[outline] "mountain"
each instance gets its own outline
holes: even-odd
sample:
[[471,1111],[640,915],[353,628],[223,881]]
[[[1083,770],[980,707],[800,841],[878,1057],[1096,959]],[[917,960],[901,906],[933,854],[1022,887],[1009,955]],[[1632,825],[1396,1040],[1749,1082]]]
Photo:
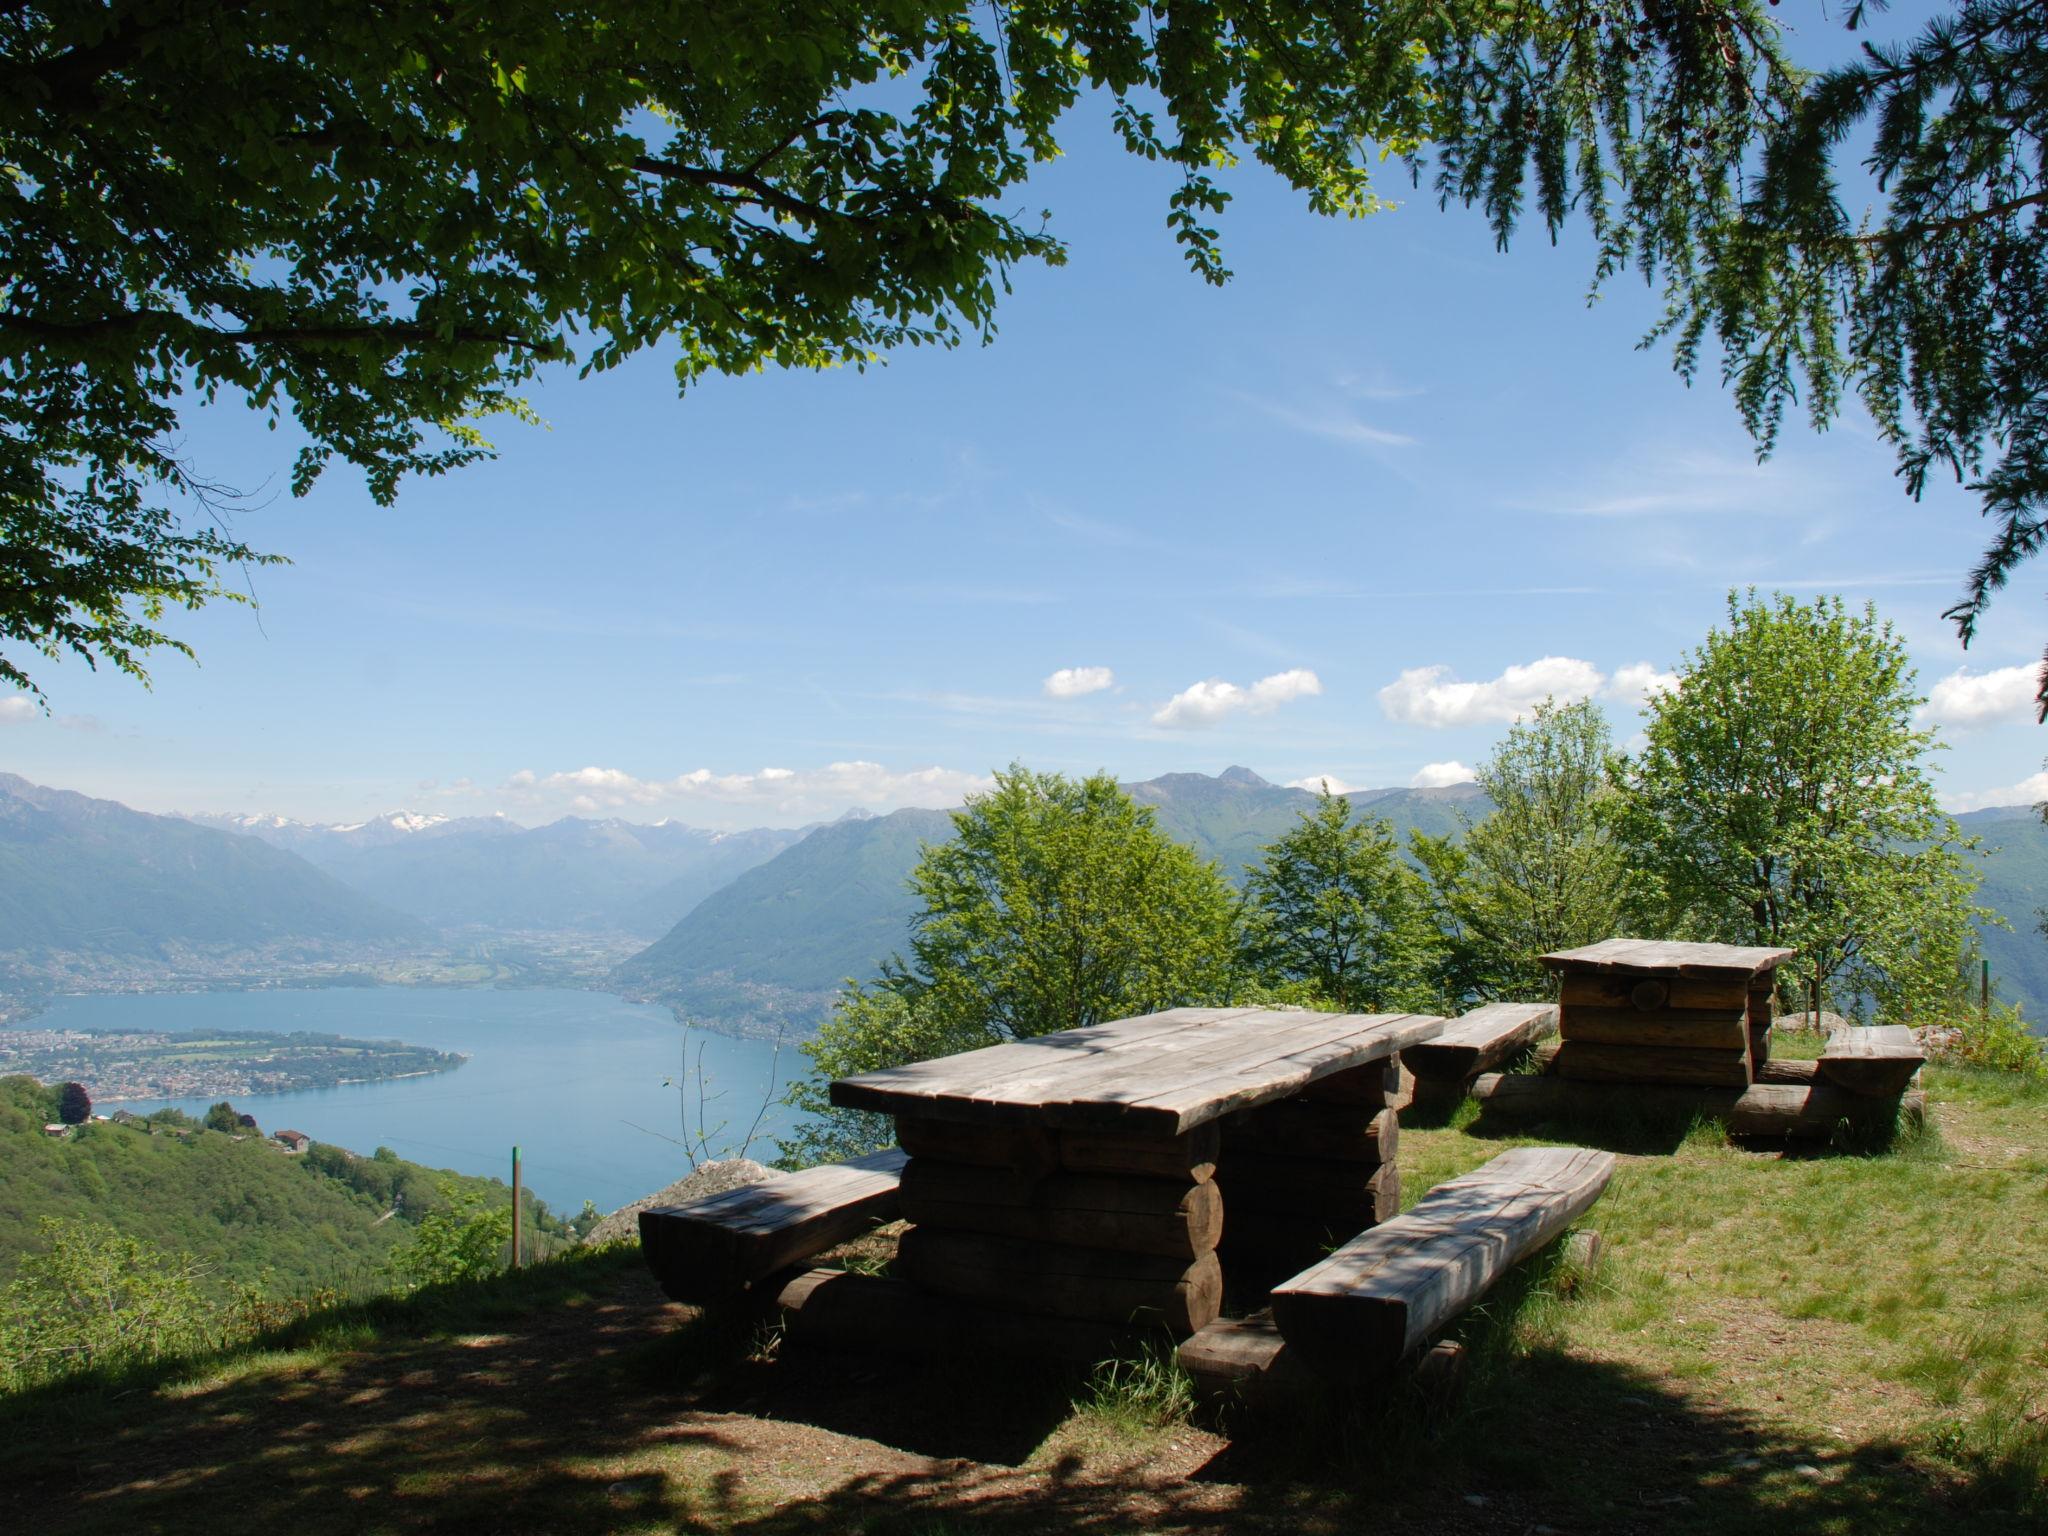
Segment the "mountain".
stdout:
[[[902,810],[887,816],[829,824],[709,896],[657,943],[614,971],[614,984],[628,994],[663,1001],[719,1027],[759,1034],[783,1027],[806,1032],[824,1017],[842,980],[872,976],[881,960],[905,946],[915,903],[905,885],[923,844],[951,836],[950,814],[939,810]],[[1230,768],[1217,777],[1183,772],[1124,786],[1134,799],[1154,808],[1159,829],[1217,862],[1233,881],[1318,798],[1302,790],[1273,785],[1246,768]],[[1366,791],[1351,800],[1392,821],[1403,840],[1411,827],[1435,834],[1458,829],[1460,810],[1484,811],[1476,785],[1443,789]]]
[[397,812],[362,823],[325,827],[276,817],[194,817],[203,824],[232,827],[291,850],[370,898],[438,927],[520,931],[587,931],[653,938],[669,929],[709,893],[803,837],[802,830],[762,829],[720,834],[670,821],[651,824],[568,818],[531,830],[502,816],[454,818]]
[[256,839],[132,810],[113,802],[37,786],[12,774],[0,774],[0,953],[14,952],[40,960],[54,953],[145,958],[182,948],[241,949],[285,942],[318,944],[404,942],[424,936],[418,921],[376,903],[292,853]]
[[1955,817],[1962,830],[1983,840],[1983,847],[1976,856],[1983,878],[1977,901],[2005,915],[2011,929],[1986,928],[1980,934],[1998,996],[2020,1005],[2037,1030],[2048,1016],[2048,942],[2037,926],[2041,909],[2048,906],[2048,829],[2029,805],[1985,809]]
[[842,980],[871,975],[880,961],[903,946],[915,904],[904,884],[925,842],[945,840],[953,831],[949,812],[906,808],[885,816],[838,820],[819,829],[708,896],[659,941],[624,963],[612,975],[621,991],[670,1003],[686,1015],[756,1034],[785,1025],[802,1034],[824,1016]]

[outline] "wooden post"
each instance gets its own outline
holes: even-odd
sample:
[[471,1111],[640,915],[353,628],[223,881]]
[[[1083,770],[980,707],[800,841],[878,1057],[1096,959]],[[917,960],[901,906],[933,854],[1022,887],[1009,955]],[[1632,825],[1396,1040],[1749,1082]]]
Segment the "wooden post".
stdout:
[[515,1145],[512,1150],[512,1203],[511,1226],[511,1266],[515,1269],[520,1268],[521,1234],[521,1164],[519,1147]]
[[1821,983],[1817,967],[1811,983],[1811,1010],[1809,1016],[1809,1027],[1815,1034],[1821,1032]]

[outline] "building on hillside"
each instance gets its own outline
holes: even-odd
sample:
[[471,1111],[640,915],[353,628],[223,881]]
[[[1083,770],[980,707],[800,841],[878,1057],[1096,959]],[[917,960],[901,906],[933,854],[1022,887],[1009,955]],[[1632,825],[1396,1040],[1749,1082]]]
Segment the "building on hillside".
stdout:
[[311,1138],[295,1130],[285,1129],[275,1132],[275,1140],[284,1146],[290,1153],[297,1154],[306,1152],[311,1144]]
[[115,1111],[110,1118],[113,1123],[124,1125],[147,1125],[147,1119],[126,1108],[122,1108]]
[[45,1135],[61,1139],[70,1136],[72,1127],[60,1122],[55,1123],[45,1123],[42,1128]]

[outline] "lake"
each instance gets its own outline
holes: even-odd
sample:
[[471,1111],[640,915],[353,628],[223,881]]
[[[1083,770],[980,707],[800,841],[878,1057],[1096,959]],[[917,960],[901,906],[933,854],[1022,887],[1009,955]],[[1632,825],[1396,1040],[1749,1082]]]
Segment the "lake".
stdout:
[[[779,1099],[789,1079],[808,1065],[796,1048],[785,1045],[777,1064],[771,1043],[690,1031],[688,1072],[683,1071],[684,1032],[667,1009],[590,991],[349,988],[62,997],[54,1000],[28,1027],[145,1030],[263,1030],[324,1032],[413,1043],[471,1057],[452,1072],[366,1084],[232,1097],[237,1109],[253,1114],[266,1133],[289,1128],[366,1155],[381,1145],[416,1163],[508,1178],[511,1147],[520,1145],[525,1182],[558,1213],[573,1216],[587,1197],[607,1212],[662,1187],[690,1171],[682,1149],[684,1097],[673,1084],[687,1082],[688,1127],[693,1136],[699,1124],[699,1062],[707,1121],[727,1130],[710,1138],[716,1156],[743,1141],[766,1096]],[[765,1162],[777,1155],[773,1137],[802,1118],[777,1102],[768,1104],[749,1154]],[[215,1097],[136,1102],[137,1110],[169,1105],[201,1115]]]

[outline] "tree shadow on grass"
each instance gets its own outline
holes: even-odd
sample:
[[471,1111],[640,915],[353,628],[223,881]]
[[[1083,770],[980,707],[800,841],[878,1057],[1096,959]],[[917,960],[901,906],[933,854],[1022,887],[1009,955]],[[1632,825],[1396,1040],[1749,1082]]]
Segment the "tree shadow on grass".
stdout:
[[[369,1331],[297,1338],[306,1354],[232,1359],[184,1381],[45,1395],[6,1417],[0,1454],[10,1525],[50,1532],[196,1529],[221,1522],[300,1533],[665,1530],[791,1536],[852,1531],[908,1536],[1149,1530],[1295,1532],[1588,1530],[1995,1533],[2039,1528],[1989,1466],[1976,1479],[1946,1477],[1890,1442],[1841,1447],[1806,1442],[1620,1365],[1544,1350],[1520,1355],[1507,1342],[1531,1293],[1557,1290],[1552,1257],[1527,1268],[1463,1323],[1475,1366],[1452,1408],[1434,1412],[1398,1382],[1379,1400],[1319,1405],[1290,1422],[1237,1425],[1228,1444],[1179,1428],[1098,1444],[1082,1433],[1044,1444],[1068,1400],[1052,1379],[987,1360],[914,1371],[889,1354],[768,1358],[745,1331],[665,1303],[631,1253],[564,1286],[529,1276],[410,1333],[396,1308]],[[1192,1478],[1161,1462],[1176,1436],[1215,1450]]]

